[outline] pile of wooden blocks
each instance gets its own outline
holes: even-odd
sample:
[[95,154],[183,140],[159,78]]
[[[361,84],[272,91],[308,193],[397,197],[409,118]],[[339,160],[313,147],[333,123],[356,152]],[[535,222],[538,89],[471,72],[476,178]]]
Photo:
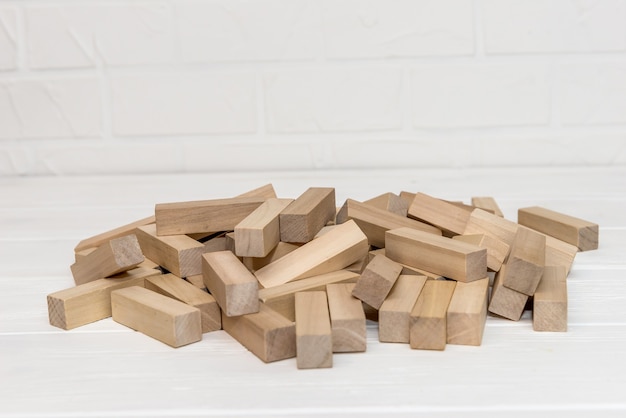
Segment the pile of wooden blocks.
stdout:
[[234,198],[157,204],[153,216],[81,241],[75,249],[76,261],[71,267],[76,286],[47,296],[50,324],[67,330],[112,316],[113,320],[177,348],[203,339],[201,334],[223,329],[264,362],[296,357],[298,368],[332,367],[333,353],[366,351],[366,320],[377,322],[380,342],[406,343],[415,349],[443,350],[447,344],[481,345],[487,313],[518,321],[530,303],[535,331],[565,331],[567,327],[567,277],[576,253],[598,247],[598,225],[540,207],[519,208],[517,223],[504,218],[493,197],[472,198],[472,205],[447,201],[421,193],[387,193],[362,202],[349,199],[337,209],[334,188],[311,187],[295,199],[278,199],[271,183]]

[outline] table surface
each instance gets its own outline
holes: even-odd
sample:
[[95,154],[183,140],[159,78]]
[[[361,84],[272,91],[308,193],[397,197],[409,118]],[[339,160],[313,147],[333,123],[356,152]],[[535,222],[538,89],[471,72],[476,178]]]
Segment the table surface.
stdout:
[[[530,412],[546,412],[561,416],[621,416],[626,415],[626,362],[623,357],[626,339],[626,167],[601,168],[560,168],[275,172],[93,177],[0,178],[0,416],[75,417],[316,416],[451,416],[478,417],[525,416]],[[376,323],[368,322],[367,352],[336,354],[331,369],[298,370],[294,359],[265,364],[221,330],[204,335],[201,342],[175,349],[107,319],[66,332],[48,324],[46,295],[74,285],[69,268],[73,260],[73,249],[79,240],[152,214],[155,203],[229,197],[271,182],[280,197],[296,197],[310,186],[335,187],[338,206],[347,198],[363,200],[385,192],[420,191],[437,197],[468,202],[471,196],[494,196],[508,219],[517,220],[517,208],[540,205],[600,224],[600,249],[578,254],[568,279],[569,305],[569,328],[567,333],[534,333],[529,311],[517,322],[489,316],[481,347],[448,345],[444,351],[411,350],[408,345],[378,343]]]

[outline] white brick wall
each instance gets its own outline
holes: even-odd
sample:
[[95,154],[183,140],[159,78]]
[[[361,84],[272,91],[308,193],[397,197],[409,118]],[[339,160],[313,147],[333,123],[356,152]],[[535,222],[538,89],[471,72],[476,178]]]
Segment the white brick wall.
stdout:
[[289,170],[327,168],[466,167],[566,165],[626,165],[626,0],[33,0],[0,0],[0,176],[259,170]]

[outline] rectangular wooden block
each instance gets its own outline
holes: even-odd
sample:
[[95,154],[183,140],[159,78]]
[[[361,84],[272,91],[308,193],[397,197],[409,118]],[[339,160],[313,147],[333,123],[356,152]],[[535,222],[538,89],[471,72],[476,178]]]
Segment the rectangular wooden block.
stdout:
[[282,242],[278,242],[276,246],[264,257],[242,257],[242,261],[249,270],[253,272],[267,265],[298,248],[301,245],[295,244]]
[[235,240],[235,255],[242,257],[264,257],[268,255],[270,251],[276,247],[280,239],[279,214],[294,200],[290,199],[268,199],[234,227]]
[[254,189],[247,191],[236,196],[237,197],[258,197],[266,199],[275,198],[277,197],[276,193],[272,184],[269,183]]
[[49,321],[51,325],[67,330],[100,320],[111,316],[111,300],[110,293],[114,290],[132,286],[144,286],[145,277],[161,274],[158,270],[141,268],[136,268],[110,278],[103,278],[49,294],[47,298]]
[[294,322],[288,320],[261,302],[258,312],[234,317],[222,316],[223,329],[236,340],[265,363],[296,357],[296,339]]
[[396,281],[402,270],[402,266],[384,255],[377,255],[368,263],[356,284],[352,293],[353,296],[373,307],[379,309]]
[[172,274],[166,274],[147,278],[145,282],[145,288],[177,300],[199,309],[201,314],[201,318],[202,332],[205,333],[221,329],[221,312],[214,297],[190,283]]
[[201,314],[198,309],[176,300],[138,286],[111,291],[112,316],[115,321],[158,340],[175,348],[202,340]]
[[503,242],[510,247],[512,244],[518,229],[518,224],[516,223],[481,209],[476,209],[472,211],[463,234],[465,235],[478,234],[484,234],[490,236]]
[[215,252],[203,254],[203,276],[205,284],[210,293],[214,296],[218,304],[226,316],[235,316],[258,312],[259,307],[258,292],[258,283],[254,276],[231,251]]
[[506,274],[507,265],[503,264],[501,269],[495,276],[489,303],[488,311],[492,313],[517,322],[521,317],[529,297],[526,295],[506,287],[502,285],[502,275]]
[[385,252],[386,256],[395,261],[429,271],[459,281],[467,282],[487,277],[487,255],[485,249],[471,244],[407,228],[400,228],[387,231]]
[[447,343],[452,344],[477,346],[481,345],[486,321],[489,286],[489,277],[469,283],[457,282],[456,286],[447,311]]
[[504,286],[529,296],[533,295],[540,281],[544,270],[546,249],[545,245],[546,241],[544,235],[528,228],[520,226],[518,230],[507,261],[507,268],[501,279]]
[[366,351],[366,318],[361,301],[352,296],[352,291],[355,285],[354,283],[345,283],[341,284],[328,284],[326,288],[332,333],[332,342],[333,352],[361,352]]
[[427,276],[409,275],[400,275],[391,291],[381,306],[378,312],[379,332],[379,341],[386,342],[409,343],[410,316],[413,308],[422,289],[427,280]]
[[155,217],[153,215],[133,222],[85,239],[79,242],[74,249],[75,252],[79,252],[91,248],[98,247],[113,239],[132,234],[137,227],[149,224],[155,222]]
[[201,274],[197,274],[199,275],[193,275],[185,277],[184,280],[185,280],[196,287],[203,291],[207,291],[206,286],[204,283],[203,275]]
[[558,212],[541,207],[536,206],[532,207],[522,208],[518,210],[518,223],[525,226],[541,232],[568,243],[574,245],[581,251],[593,250],[598,248],[598,242],[599,228],[597,224],[578,218]]
[[386,193],[367,200],[362,203],[372,206],[394,213],[403,217],[407,217],[408,209],[410,203],[405,202],[401,197],[393,193]]
[[456,281],[427,280],[415,304],[411,313],[410,322],[409,341],[411,348],[417,349],[444,350],[447,342],[447,310],[456,285]]
[[[399,263],[402,267],[401,275],[425,275],[428,279],[439,280],[443,280],[444,278],[442,275],[431,272],[404,264],[405,263]],[[369,262],[377,255],[385,255],[385,248],[368,251]]]
[[440,229],[455,234],[461,234],[465,231],[466,225],[471,214],[463,208],[442,200],[433,197],[423,193],[417,193],[414,198],[408,210],[408,216],[412,218],[417,219],[435,226]]
[[546,235],[546,248],[545,265],[554,265],[563,266],[566,270],[568,275],[576,255],[578,251],[577,247],[555,238],[548,235]]
[[485,197],[472,197],[471,200],[472,205],[476,207],[486,211],[494,214],[500,217],[504,217],[503,213],[500,208],[496,201],[493,197],[483,196]]
[[482,234],[472,234],[470,235],[457,235],[452,238],[454,239],[476,245],[481,248],[485,248],[487,252],[487,267],[493,271],[498,271],[508,255],[510,251],[510,247],[504,242],[490,235]]
[[325,368],[332,367],[333,353],[332,333],[326,292],[322,291],[308,291],[295,293],[296,325],[296,335],[297,367],[300,369],[319,368]]
[[335,204],[335,188],[327,188],[311,187],[301,195],[281,212],[279,217],[280,223],[280,240],[284,242],[303,243],[311,241],[320,229],[330,221],[334,219],[336,211]]
[[566,271],[564,267],[560,266],[546,266],[541,280],[537,288],[533,298],[533,330],[538,331],[561,332],[567,331],[568,305]]

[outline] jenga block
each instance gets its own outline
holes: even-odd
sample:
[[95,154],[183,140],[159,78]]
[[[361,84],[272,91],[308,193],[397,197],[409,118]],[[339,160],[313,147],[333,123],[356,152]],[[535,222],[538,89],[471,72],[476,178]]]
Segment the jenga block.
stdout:
[[221,314],[220,309],[216,302],[214,297],[206,292],[201,290],[190,283],[172,274],[166,274],[147,278],[145,282],[145,288],[175,299],[199,309],[201,314],[202,333],[205,333],[221,329]]
[[312,291],[325,290],[327,285],[338,283],[355,283],[360,275],[346,270],[340,270],[286,283],[278,286],[258,290],[259,299],[265,304],[291,321],[295,321],[295,293],[305,291]]
[[385,247],[385,231],[402,227],[407,227],[427,232],[441,236],[441,231],[437,228],[419,221],[398,215],[388,211],[369,205],[355,201],[351,199],[347,199],[337,216],[337,223],[341,224],[352,218],[368,238],[368,243],[373,246],[380,248]]
[[138,286],[134,286],[112,291],[111,296],[112,315],[113,320],[126,326],[143,333],[175,348],[202,340],[201,314],[198,309],[176,300]]
[[132,234],[113,239],[101,245],[97,249],[86,256],[80,261],[72,264],[71,269],[75,283],[78,285],[102,278],[104,278],[132,269],[145,260],[135,234]]
[[490,235],[480,234],[472,234],[470,235],[457,235],[452,238],[454,239],[475,245],[481,248],[485,248],[487,252],[487,267],[493,271],[498,271],[508,255],[511,247],[504,242]]
[[402,266],[383,255],[377,255],[372,261],[368,263],[360,277],[356,283],[352,295],[373,307],[379,309],[396,281],[402,270]]
[[472,197],[471,202],[473,206],[494,214],[500,217],[504,217],[503,213],[500,208],[496,201],[493,197],[489,197],[485,196],[486,197]]
[[137,227],[149,224],[155,222],[155,217],[153,215],[136,221],[102,233],[83,240],[78,243],[73,251],[78,252],[90,248],[100,247],[102,245],[113,239],[132,234]]
[[324,188],[312,187],[307,190],[281,212],[279,217],[280,223],[280,240],[284,242],[301,243],[310,242],[319,230],[335,217],[335,188]]
[[386,232],[386,255],[392,260],[432,272],[455,280],[467,282],[487,277],[487,259],[486,250],[471,244],[407,228],[400,228]]
[[276,246],[264,257],[242,257],[242,261],[249,270],[253,272],[267,265],[298,248],[300,245],[289,243],[282,242],[278,242]]
[[399,196],[393,193],[386,193],[367,200],[363,202],[363,203],[394,213],[401,216],[406,217],[407,215],[409,204]]
[[422,289],[427,280],[427,276],[407,275],[400,275],[391,291],[381,306],[378,312],[379,332],[379,341],[386,342],[409,343],[410,316],[413,308]]
[[165,203],[156,204],[155,209],[156,231],[159,236],[235,230],[235,226],[265,201],[262,197],[238,197],[232,198],[196,201]]
[[67,330],[100,320],[111,316],[111,302],[110,293],[114,290],[132,286],[144,286],[144,281],[146,277],[160,274],[159,270],[140,268],[135,268],[113,277],[100,279],[49,294],[47,298],[49,317],[49,321],[51,325]]
[[487,314],[487,309],[489,285],[489,277],[469,283],[457,282],[456,286],[447,311],[447,344],[471,345],[476,346],[481,345]]
[[[136,268],[145,268],[150,269],[159,268],[159,264],[147,258],[144,253],[144,261],[137,265]],[[94,247],[75,252],[75,261],[78,262],[84,259],[88,255],[97,249],[97,247]]]
[[332,342],[333,352],[359,352],[366,351],[366,319],[363,307],[361,301],[353,297],[351,293],[355,285],[354,283],[345,283],[343,284],[330,284],[326,286],[332,333]]
[[157,236],[155,223],[139,227],[135,230],[142,250],[147,257],[177,276],[185,277],[202,273],[201,255],[205,252],[205,245],[185,235]]
[[541,232],[568,243],[574,245],[581,251],[593,250],[598,248],[598,241],[599,229],[597,224],[558,212],[541,207],[536,206],[532,207],[522,208],[518,210],[518,223],[525,226]]
[[553,265],[564,266],[568,275],[576,255],[578,251],[577,247],[550,236],[546,235],[546,250],[545,265]]
[[[399,263],[402,267],[401,275],[419,275],[417,276],[425,275],[428,279],[437,280],[442,280],[445,278],[441,275],[421,269],[407,265],[408,264]],[[372,260],[376,255],[385,255],[385,248],[378,249],[369,251],[368,256],[369,257],[368,262]]]
[[543,273],[545,264],[545,236],[535,231],[520,225],[510,252],[507,262],[507,270],[502,276],[502,285],[509,288],[525,294],[529,296],[533,295]]
[[503,286],[501,282],[501,278],[506,272],[507,267],[504,263],[500,270],[495,276],[489,303],[488,307],[488,311],[492,313],[517,322],[521,317],[529,297],[524,294]]
[[516,223],[481,209],[475,209],[471,214],[464,231],[461,233],[465,235],[478,234],[484,234],[496,239],[502,241],[510,247],[512,244],[518,229],[518,224]]
[[443,230],[456,234],[460,234],[464,233],[470,214],[467,210],[445,201],[430,196],[423,193],[417,193],[408,210],[408,216],[433,225]]
[[369,247],[367,243],[367,238],[352,220],[338,226],[326,234],[305,244],[279,259],[256,271],[255,275],[262,286],[266,288],[275,286],[292,281],[342,269],[360,259],[367,254]]
[[228,317],[222,313],[222,326],[227,333],[265,363],[296,357],[296,347],[295,324],[261,302],[258,312],[234,317]]
[[185,277],[184,280],[188,281],[191,284],[203,291],[207,291],[206,286],[204,283],[203,275],[201,274],[197,274],[199,275],[193,275]]
[[410,320],[409,341],[411,348],[417,349],[444,350],[447,342],[447,310],[456,285],[456,281],[427,280],[415,304],[411,313]]
[[258,294],[258,284],[254,276],[239,260],[232,252],[228,251],[207,253],[202,256],[203,260],[202,268],[204,281],[207,288],[214,297],[226,316],[235,316],[258,312],[259,307]]
[[325,368],[332,367],[332,358],[333,348],[331,327],[326,292],[322,291],[308,291],[295,293],[296,324],[296,338],[297,366],[300,369],[319,368]]
[[412,203],[415,197],[416,193],[414,193],[406,191],[401,191],[399,195],[400,197],[404,202],[407,207],[407,216],[408,214],[408,209]]
[[235,246],[236,248],[235,241],[235,236],[234,231],[230,232],[229,232],[224,235],[225,241],[225,250],[231,251],[231,252],[235,253]]
[[277,196],[274,189],[272,184],[270,183],[254,189],[248,191],[241,194],[237,195],[237,197],[259,197],[265,199],[276,198]]
[[359,274],[361,274],[369,262],[369,256],[367,255],[358,260],[354,263],[350,265],[345,267],[345,271],[346,270]]
[[202,242],[204,246],[204,253],[208,252],[212,252],[223,251],[227,250],[226,245],[226,239],[225,234],[220,234],[219,236],[215,236],[207,240]]
[[280,240],[279,215],[293,200],[291,199],[268,199],[234,227],[235,241],[235,255],[242,257],[266,257],[272,249],[274,249]]
[[75,252],[75,262],[79,262],[85,258],[88,255],[97,250],[97,247],[90,247],[92,248],[87,248],[82,250],[76,251]]
[[568,311],[566,272],[565,268],[561,266],[546,266],[541,280],[537,288],[533,298],[533,330],[539,331],[563,332],[567,331],[567,309]]

